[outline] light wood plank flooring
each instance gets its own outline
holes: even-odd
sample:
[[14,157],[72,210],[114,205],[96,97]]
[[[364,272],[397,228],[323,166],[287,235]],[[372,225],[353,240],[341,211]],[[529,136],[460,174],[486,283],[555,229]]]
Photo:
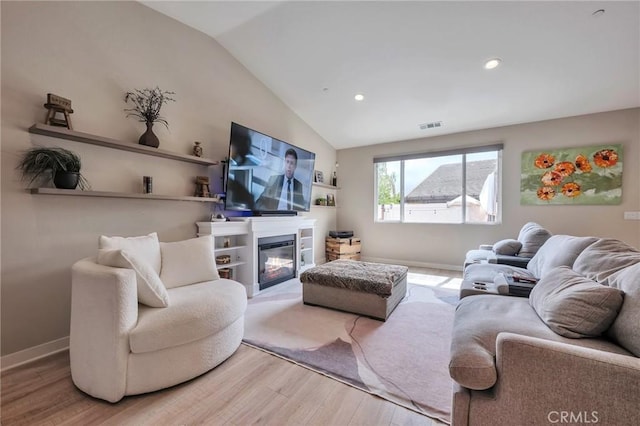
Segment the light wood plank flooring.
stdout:
[[[76,388],[71,381],[68,350],[19,367],[3,372],[1,378],[0,421],[2,425],[230,425],[363,425],[413,425],[436,426],[442,423],[254,348],[241,345],[237,352],[225,362],[209,372],[188,382],[160,391],[142,395],[126,397],[117,404],[111,404],[88,396]],[[411,268],[412,272],[459,277],[459,272]]]
[[143,395],[126,397],[117,404],[111,404],[88,396],[75,388],[71,380],[68,350],[2,373],[1,425],[251,425],[255,424],[280,425],[443,425],[441,423],[402,407],[251,347],[242,345],[234,355],[215,369],[188,382],[164,390]]

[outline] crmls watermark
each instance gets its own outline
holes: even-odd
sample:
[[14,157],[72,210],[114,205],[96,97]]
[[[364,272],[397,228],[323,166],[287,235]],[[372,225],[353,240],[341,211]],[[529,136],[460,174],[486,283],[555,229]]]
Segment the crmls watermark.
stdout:
[[547,420],[552,424],[594,424],[599,423],[598,411],[550,411],[547,415]]

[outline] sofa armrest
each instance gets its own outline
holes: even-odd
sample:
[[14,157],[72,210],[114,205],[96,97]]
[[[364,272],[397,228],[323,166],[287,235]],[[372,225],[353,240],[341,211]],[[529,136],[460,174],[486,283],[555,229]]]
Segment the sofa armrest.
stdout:
[[138,311],[136,280],[135,272],[129,269],[115,268],[96,264],[94,259],[87,258],[76,262],[72,267],[71,324],[70,329],[70,361],[72,378],[77,387],[93,396],[113,402],[120,400],[125,394],[127,370],[127,362],[130,350],[129,343],[129,333],[137,323]]
[[507,255],[503,255],[492,253],[487,257],[488,263],[499,264],[503,264],[522,268],[526,268],[531,258],[525,257]]
[[508,408],[510,412],[517,412],[521,419],[534,424],[557,423],[564,411],[575,417],[582,416],[582,422],[621,425],[637,425],[637,408],[640,404],[640,359],[631,355],[627,356],[579,346],[509,333],[500,333],[497,338],[496,366],[499,379],[494,388],[496,399],[501,400],[500,405]]

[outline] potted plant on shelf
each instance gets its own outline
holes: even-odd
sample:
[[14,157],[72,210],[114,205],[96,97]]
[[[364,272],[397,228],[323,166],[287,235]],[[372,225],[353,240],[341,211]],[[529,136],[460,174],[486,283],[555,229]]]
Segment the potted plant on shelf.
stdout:
[[132,92],[127,92],[125,96],[125,102],[132,104],[132,108],[127,108],[123,110],[127,113],[127,117],[132,116],[137,117],[139,121],[145,123],[147,130],[142,135],[139,140],[139,144],[157,148],[159,145],[159,140],[152,130],[153,122],[159,122],[163,124],[168,128],[168,122],[164,118],[160,116],[160,110],[163,105],[170,101],[176,101],[170,96],[176,93],[169,91],[162,91],[158,86],[154,89],[136,89]]
[[57,147],[48,148],[44,147],[35,147],[26,151],[17,167],[21,171],[23,180],[30,178],[29,186],[37,179],[41,180],[45,179],[52,180],[56,188],[65,189],[75,189],[79,186],[82,190],[91,188],[88,182],[81,174],[81,158],[75,153],[66,149]]

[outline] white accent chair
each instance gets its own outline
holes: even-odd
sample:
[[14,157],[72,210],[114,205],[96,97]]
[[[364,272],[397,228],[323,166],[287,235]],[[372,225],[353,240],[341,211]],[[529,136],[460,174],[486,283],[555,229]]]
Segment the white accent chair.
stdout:
[[[219,278],[213,257],[213,244],[210,236],[174,243],[157,243],[157,235],[153,234],[136,240],[147,238],[142,256],[139,241],[133,245],[126,239],[121,239],[120,243],[101,239],[99,258],[84,258],[72,266],[72,293],[70,347],[71,371],[74,384],[89,395],[112,402],[117,402],[126,395],[140,394],[166,388],[194,378],[210,370],[231,356],[240,345],[244,331],[244,315],[247,304],[245,287],[238,282]],[[153,289],[163,294],[158,306],[166,302],[166,307],[153,307],[142,304],[141,299],[148,300],[150,288],[141,293],[143,284],[158,277],[166,287]],[[100,264],[114,262],[114,255],[118,255],[118,246],[127,259],[139,259],[128,267],[117,267]],[[153,270],[162,265],[158,276]],[[149,262],[139,260],[145,256]],[[149,266],[146,270],[139,263]]]

